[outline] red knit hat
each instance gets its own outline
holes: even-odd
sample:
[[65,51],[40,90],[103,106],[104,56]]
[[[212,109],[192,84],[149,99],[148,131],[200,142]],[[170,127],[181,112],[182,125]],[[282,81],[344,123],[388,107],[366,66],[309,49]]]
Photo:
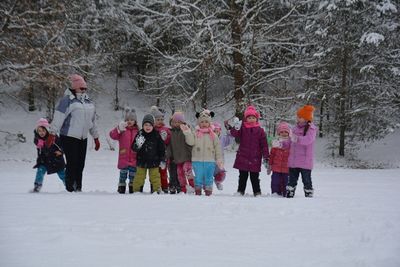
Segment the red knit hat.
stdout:
[[255,107],[250,105],[250,106],[247,107],[244,113],[245,120],[248,116],[253,116],[257,118],[258,119],[260,118],[260,114],[257,111]]
[[307,121],[313,121],[313,113],[315,109],[312,105],[306,105],[297,110],[297,116],[306,120]]
[[74,74],[69,77],[71,82],[71,88],[75,90],[81,88],[87,88],[87,85],[83,77],[77,74]]

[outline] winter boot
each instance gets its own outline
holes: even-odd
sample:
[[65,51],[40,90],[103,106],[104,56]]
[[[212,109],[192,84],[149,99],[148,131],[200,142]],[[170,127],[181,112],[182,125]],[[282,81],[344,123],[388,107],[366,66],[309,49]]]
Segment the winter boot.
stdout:
[[287,191],[286,196],[288,198],[293,198],[295,194],[296,187],[288,186],[287,185],[286,190]]
[[126,185],[125,184],[121,185],[123,184],[119,184],[118,189],[118,193],[123,194],[125,194],[126,189]]
[[132,194],[134,192],[133,189],[133,183],[131,183],[133,182],[129,183],[128,188],[129,190],[129,194]]
[[170,194],[176,194],[176,188],[174,186],[170,186],[169,191]]
[[212,194],[212,190],[208,189],[205,189],[205,195],[207,196],[211,196]]
[[261,196],[261,192],[255,192],[254,195],[254,197],[260,197]]
[[314,190],[312,189],[304,189],[305,197],[309,197],[312,198],[313,196]]
[[199,187],[195,187],[195,195],[201,195],[202,193],[202,189]]
[[40,192],[42,185],[40,184],[35,183],[34,186],[33,190],[32,191],[33,193],[37,193]]
[[218,190],[223,190],[223,184],[221,183],[216,183],[216,186]]

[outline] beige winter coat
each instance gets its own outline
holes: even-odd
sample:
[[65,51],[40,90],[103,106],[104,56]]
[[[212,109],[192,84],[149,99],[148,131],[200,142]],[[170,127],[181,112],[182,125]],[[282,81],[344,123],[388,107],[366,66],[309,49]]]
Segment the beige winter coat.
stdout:
[[209,134],[205,134],[201,137],[197,137],[194,132],[190,131],[186,131],[182,133],[184,133],[186,142],[189,145],[193,146],[192,151],[192,161],[209,162],[223,162],[220,144],[219,143],[219,139],[216,135],[213,141],[210,137]]

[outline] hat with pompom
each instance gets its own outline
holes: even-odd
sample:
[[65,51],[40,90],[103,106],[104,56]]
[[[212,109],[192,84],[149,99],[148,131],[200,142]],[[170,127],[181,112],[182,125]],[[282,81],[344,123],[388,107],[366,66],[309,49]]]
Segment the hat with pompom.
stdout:
[[71,84],[72,89],[74,90],[82,88],[87,88],[87,85],[83,77],[77,74],[74,74],[69,77]]
[[245,119],[250,116],[254,116],[255,117],[258,119],[260,118],[260,114],[259,114],[254,106],[251,105],[247,107],[244,113],[244,115]]
[[137,117],[135,109],[130,107],[125,107],[124,110],[124,119],[125,121],[129,120],[133,120],[137,122]]
[[307,121],[313,121],[313,113],[315,109],[312,105],[306,105],[297,110],[297,116],[306,120]]
[[222,128],[221,124],[218,122],[213,122],[212,125],[214,129],[216,129],[221,130]]
[[164,113],[156,106],[152,106],[150,112],[154,117],[155,119],[160,118],[164,118]]
[[185,122],[185,117],[183,112],[181,111],[175,111],[173,115],[172,116],[172,120],[174,121]]
[[47,119],[43,118],[41,118],[37,121],[36,126],[36,130],[38,127],[42,127],[46,129],[47,130],[49,130],[50,125]]

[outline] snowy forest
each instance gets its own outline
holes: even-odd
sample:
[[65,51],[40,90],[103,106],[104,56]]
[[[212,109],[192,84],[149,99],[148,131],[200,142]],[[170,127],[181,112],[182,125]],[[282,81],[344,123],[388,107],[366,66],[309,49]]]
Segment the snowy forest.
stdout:
[[[333,156],[343,156],[357,148],[357,144],[382,138],[399,126],[400,96],[400,19],[398,2],[391,0],[326,0],[322,1],[304,0],[266,0],[248,1],[226,0],[219,1],[175,0],[111,0],[63,1],[54,0],[26,1],[5,0],[0,2],[1,26],[1,53],[0,57],[1,93],[15,99],[29,111],[35,111],[39,102],[47,107],[47,117],[51,119],[56,102],[67,86],[67,78],[70,73],[80,73],[89,81],[106,76],[114,81],[114,110],[121,109],[118,80],[129,76],[132,80],[132,87],[155,100],[153,104],[169,110],[188,108],[193,109],[231,107],[239,117],[247,104],[251,103],[260,110],[272,135],[277,120],[290,120],[296,105],[309,103],[317,107],[316,120],[320,135],[329,139]],[[20,88],[11,92],[5,89],[10,86]]]

